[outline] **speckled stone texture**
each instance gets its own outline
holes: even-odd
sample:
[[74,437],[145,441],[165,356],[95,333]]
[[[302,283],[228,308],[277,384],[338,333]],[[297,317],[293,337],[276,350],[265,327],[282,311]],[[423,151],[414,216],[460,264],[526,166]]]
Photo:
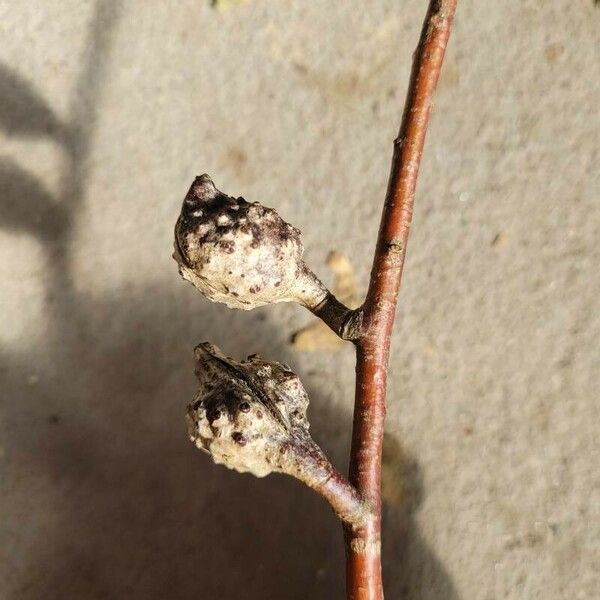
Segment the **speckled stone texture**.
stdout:
[[[343,597],[343,549],[339,523],[323,499],[289,476],[258,479],[219,468],[188,442],[183,416],[196,388],[191,351],[201,340],[211,340],[233,357],[258,354],[289,364],[309,392],[311,432],[337,467],[346,470],[353,397],[353,352],[350,344],[335,352],[305,353],[289,345],[289,336],[314,318],[295,304],[279,304],[245,312],[210,303],[179,277],[172,258],[173,226],[193,176],[208,172],[226,193],[262,202],[302,231],[307,263],[331,286],[324,260],[334,248],[352,259],[362,291],[367,284],[378,221],[410,67],[426,1],[250,0],[221,13],[202,0],[173,2],[0,0],[0,503],[0,599],[45,600],[331,599]],[[389,600],[596,599],[600,587],[599,374],[600,370],[600,206],[599,202],[600,10],[592,0],[489,2],[462,0],[437,94],[424,156],[392,349],[386,445],[383,559]]]

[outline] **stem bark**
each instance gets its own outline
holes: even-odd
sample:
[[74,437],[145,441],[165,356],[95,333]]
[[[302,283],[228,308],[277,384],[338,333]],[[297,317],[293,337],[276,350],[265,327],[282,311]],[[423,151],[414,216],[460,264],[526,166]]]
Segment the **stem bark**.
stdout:
[[380,553],[381,545],[381,467],[385,412],[385,399],[390,343],[412,216],[415,190],[433,96],[443,61],[456,7],[457,0],[431,0],[414,57],[412,71],[400,131],[395,141],[390,175],[375,252],[368,291],[362,310],[362,321],[360,335],[357,340],[356,390],[349,478],[362,498],[368,502],[370,510],[366,523],[358,527],[345,526],[347,569],[347,597],[351,600],[382,600],[383,594]]

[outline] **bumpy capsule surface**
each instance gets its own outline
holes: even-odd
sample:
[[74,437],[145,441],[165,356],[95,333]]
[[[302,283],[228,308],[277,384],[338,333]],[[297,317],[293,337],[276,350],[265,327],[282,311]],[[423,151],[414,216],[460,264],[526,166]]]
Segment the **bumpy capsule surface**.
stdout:
[[266,361],[254,354],[241,363],[223,355],[217,347],[204,342],[195,349],[196,372],[199,382],[199,389],[193,401],[188,407],[187,420],[190,439],[201,449],[209,453],[215,462],[241,472],[249,472],[259,477],[275,472],[287,473],[312,485],[327,478],[333,469],[309,434],[309,424],[306,417],[308,397],[298,377],[284,364]]
[[180,275],[194,285],[210,300],[224,303],[229,307],[247,310],[270,303],[296,301],[312,309],[326,298],[327,291],[302,260],[303,250],[300,231],[284,221],[273,209],[226,195],[217,189],[208,174],[196,178],[186,196],[175,229],[175,258],[179,265]]

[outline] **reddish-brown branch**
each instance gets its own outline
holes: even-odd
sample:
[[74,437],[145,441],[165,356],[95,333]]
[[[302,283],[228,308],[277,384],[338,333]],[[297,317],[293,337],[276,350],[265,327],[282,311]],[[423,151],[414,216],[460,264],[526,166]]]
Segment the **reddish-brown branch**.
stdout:
[[370,506],[371,514],[365,526],[357,528],[346,527],[347,585],[349,600],[381,600],[383,596],[380,556],[381,504],[381,463],[385,413],[385,396],[390,342],[413,209],[414,194],[433,96],[441,68],[456,7],[457,0],[431,0],[416,52],[400,131],[395,143],[390,176],[375,253],[368,292],[362,311],[361,335],[357,341],[356,394],[350,466],[350,481]]

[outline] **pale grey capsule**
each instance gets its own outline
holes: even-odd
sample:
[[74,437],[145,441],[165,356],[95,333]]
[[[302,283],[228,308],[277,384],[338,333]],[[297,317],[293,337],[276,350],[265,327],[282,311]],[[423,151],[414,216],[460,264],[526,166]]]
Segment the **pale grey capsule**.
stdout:
[[244,199],[227,196],[216,188],[207,174],[196,178],[186,196],[175,229],[175,258],[179,264],[180,275],[194,285],[210,300],[224,303],[231,308],[250,309],[270,303],[296,301],[310,308],[318,306],[327,295],[326,289],[302,260],[303,250],[300,231],[284,221],[274,210],[257,203],[248,203]]
[[227,357],[214,345],[204,342],[195,349],[196,371],[199,383],[199,389],[193,401],[188,407],[187,419],[190,438],[199,448],[209,453],[215,462],[241,472],[249,472],[259,477],[275,472],[287,473],[300,479],[314,487],[318,482],[327,480],[333,469],[310,435],[307,418],[308,396],[298,377],[285,364],[265,361],[255,354],[240,362]]

